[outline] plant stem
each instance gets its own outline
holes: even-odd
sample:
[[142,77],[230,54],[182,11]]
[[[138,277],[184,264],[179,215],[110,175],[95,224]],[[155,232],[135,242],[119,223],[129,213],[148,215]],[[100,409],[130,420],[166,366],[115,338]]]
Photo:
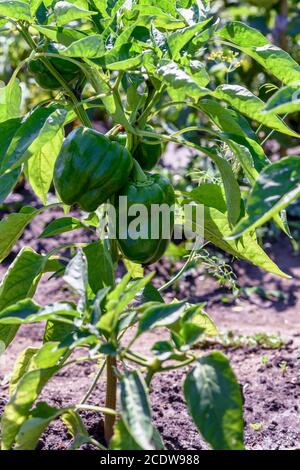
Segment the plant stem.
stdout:
[[[106,375],[107,379],[106,388],[106,396],[105,407],[111,409],[116,410],[116,402],[117,382],[117,378],[115,374],[114,369],[117,365],[115,357],[108,356],[106,363]],[[108,445],[113,435],[114,426],[115,422],[115,415],[110,415],[106,414],[105,416],[104,431],[105,439]]]
[[152,112],[154,107],[157,103],[161,97],[161,96],[166,88],[164,84],[158,92],[154,91],[153,95],[150,100],[146,108],[139,118],[138,121],[140,127],[143,127],[147,121],[148,117],[151,113]]
[[89,398],[93,392],[103,372],[106,365],[106,361],[104,361],[102,365],[97,372],[91,385],[85,395],[80,402],[80,404],[84,404]]
[[193,250],[192,250],[185,264],[184,265],[176,275],[169,281],[158,289],[159,292],[161,292],[167,289],[171,286],[179,279],[180,279],[183,274],[186,270],[188,266],[193,260],[195,255],[195,251]]
[[110,408],[91,405],[89,405],[79,404],[75,406],[76,411],[77,410],[86,410],[93,411],[105,414],[105,415],[114,417],[115,419],[116,414],[115,410]]

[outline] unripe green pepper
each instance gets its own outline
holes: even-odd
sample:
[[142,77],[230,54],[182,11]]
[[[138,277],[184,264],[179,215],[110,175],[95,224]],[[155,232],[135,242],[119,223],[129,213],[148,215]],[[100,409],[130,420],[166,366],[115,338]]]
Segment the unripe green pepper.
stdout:
[[133,262],[145,265],[151,264],[157,261],[163,256],[170,241],[174,226],[174,210],[168,213],[170,228],[169,236],[165,237],[164,230],[167,224],[160,213],[158,228],[158,238],[152,239],[151,235],[155,217],[151,217],[151,206],[164,204],[171,208],[175,203],[175,194],[172,186],[168,179],[158,174],[144,174],[139,166],[135,161],[134,177],[134,181],[128,182],[126,186],[119,192],[118,196],[126,196],[128,209],[136,204],[143,205],[147,211],[147,218],[141,225],[148,227],[148,232],[145,237],[135,239],[130,236],[129,229],[131,223],[137,217],[127,215],[127,225],[124,230],[121,224],[122,209],[124,211],[120,197],[116,198],[117,211],[119,224],[117,232],[119,248],[125,257]]
[[[156,165],[160,159],[162,154],[162,145],[160,142],[155,144],[148,143],[144,141],[153,142],[158,140],[160,136],[157,136],[157,140],[155,137],[144,137],[143,142],[139,142],[133,154],[133,156],[144,170],[149,171],[153,169]],[[148,132],[154,132],[154,130],[150,125],[146,125],[144,130]]]
[[57,192],[64,203],[68,205],[78,204],[85,212],[93,212],[103,203],[116,193],[125,185],[132,170],[133,160],[131,154],[122,146],[116,142],[113,142],[104,135],[94,130],[87,128],[81,127],[72,131],[65,140],[60,153],[56,161],[54,172],[54,184]]
[[[28,65],[28,69],[33,75],[36,81],[42,88],[51,90],[55,90],[61,88],[61,85],[58,80],[54,77],[40,58],[34,58],[29,61]],[[82,72],[80,68],[75,64],[69,61],[62,58],[52,58],[48,57],[49,62],[54,66],[57,71],[63,78],[67,83],[69,83],[76,79],[80,79],[82,76]],[[45,51],[45,52],[49,53],[58,54],[60,46],[50,43]]]

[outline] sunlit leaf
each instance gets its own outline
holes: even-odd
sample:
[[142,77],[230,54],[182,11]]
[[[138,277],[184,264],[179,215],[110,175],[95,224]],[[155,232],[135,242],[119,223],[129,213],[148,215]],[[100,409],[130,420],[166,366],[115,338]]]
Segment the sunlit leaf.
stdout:
[[235,238],[240,236],[244,233],[253,230],[267,222],[284,209],[296,199],[300,197],[300,156],[291,156],[282,159],[269,165],[259,176],[251,192],[247,201],[247,215],[240,222],[235,229],[233,233],[229,238]]
[[228,24],[217,33],[222,37],[232,42],[234,46],[241,50],[250,56],[265,68],[267,72],[272,74],[280,81],[287,85],[291,85],[300,81],[300,66],[287,52],[272,44],[260,33],[256,30],[245,24],[240,22],[233,22]]
[[28,180],[34,192],[42,201],[45,206],[47,203],[47,197],[49,189],[50,189],[53,177],[53,173],[56,159],[60,151],[63,140],[63,131],[60,129],[53,138],[48,140],[46,136],[42,138],[48,141],[43,145],[40,141],[39,145],[42,145],[42,147],[33,154],[28,161],[27,168],[27,174]]
[[90,11],[85,9],[66,1],[60,1],[55,4],[54,9],[54,15],[58,26],[62,26],[72,21],[80,19],[87,18],[93,15],[97,14],[97,12]]
[[234,373],[231,368],[228,359],[221,353],[216,351],[204,357],[198,359],[197,364],[192,371],[188,373],[184,385],[184,394],[188,405],[189,411],[197,427],[207,442],[211,445],[214,450],[241,450],[244,448],[243,441],[243,414],[241,390]]
[[263,112],[265,104],[262,100],[243,87],[238,85],[221,85],[213,92],[214,96],[221,100],[225,101],[236,108],[236,109],[250,118],[266,126],[285,134],[295,137],[299,137],[299,135],[288,127],[279,117],[274,114],[267,114]]

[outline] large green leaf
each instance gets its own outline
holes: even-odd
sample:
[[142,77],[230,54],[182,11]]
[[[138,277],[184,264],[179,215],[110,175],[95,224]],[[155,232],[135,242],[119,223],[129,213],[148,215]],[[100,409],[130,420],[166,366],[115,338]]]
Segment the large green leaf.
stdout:
[[[1,141],[0,144],[0,163],[4,155],[5,155],[8,148],[14,135],[18,129],[22,120],[17,118],[15,119],[11,119],[1,123],[0,126]],[[21,167],[15,170],[4,175],[0,176],[0,204],[3,202],[12,190],[17,182],[21,171]]]
[[228,24],[217,33],[222,37],[232,42],[234,46],[241,50],[250,56],[265,68],[267,72],[272,74],[279,80],[288,86],[300,82],[300,66],[287,52],[272,44],[260,33],[256,30],[241,22],[233,22]]
[[239,220],[241,212],[241,193],[239,185],[235,177],[230,164],[226,159],[222,157],[216,152],[213,157],[212,153],[209,155],[213,160],[216,164],[220,172],[222,179],[227,204],[228,216],[228,220],[230,224],[234,225]]
[[97,12],[90,11],[80,7],[73,3],[65,1],[58,1],[54,7],[54,15],[58,26],[62,26],[75,20],[87,18],[97,14]]
[[45,431],[51,422],[59,417],[68,411],[64,409],[60,409],[50,406],[44,402],[39,402],[30,414],[20,428],[16,437],[16,441],[15,450],[21,450],[26,451],[35,450],[37,446],[39,440],[44,431]]
[[15,390],[18,383],[22,377],[27,371],[31,360],[34,355],[38,352],[38,348],[36,348],[28,347],[20,353],[14,365],[12,373],[10,379],[9,388],[9,392],[11,396]]
[[192,221],[193,228],[198,234],[202,235],[204,229],[204,235],[207,240],[226,252],[229,253],[238,258],[246,260],[266,271],[282,277],[288,278],[290,277],[281,270],[270,258],[260,246],[257,241],[255,233],[248,234],[236,240],[226,240],[232,234],[232,230],[229,225],[227,215],[220,212],[218,210],[211,207],[204,207],[204,227],[203,227],[201,223],[199,227],[195,221]]
[[175,302],[170,304],[155,303],[155,304],[148,307],[144,312],[139,322],[138,330],[138,334],[142,334],[144,332],[157,327],[161,327],[173,324],[179,319],[183,312],[185,307],[185,302]]
[[228,360],[222,353],[215,351],[207,356],[200,358],[192,371],[188,373],[184,385],[184,394],[188,405],[189,411],[197,427],[207,442],[211,445],[214,450],[243,450],[243,428],[244,424],[243,420],[242,399],[241,390],[234,373],[231,368]]
[[8,85],[0,87],[0,122],[2,122],[11,119],[18,118],[20,115],[20,110],[22,94],[20,85],[19,85],[18,81],[14,80],[8,83]]
[[185,46],[200,32],[204,30],[211,21],[211,19],[207,19],[207,20],[185,28],[177,30],[177,31],[171,34],[167,37],[167,41],[172,58],[176,61],[176,60],[180,59],[180,53]]
[[58,28],[53,26],[40,25],[35,24],[31,26],[47,38],[53,41],[61,44],[67,47],[71,45],[74,42],[86,37],[86,34],[73,28],[63,27]]
[[[52,181],[55,162],[61,148],[63,140],[63,129],[56,130],[56,134],[53,138],[48,140],[46,133],[39,141],[40,148],[35,151],[28,161],[27,168],[27,174],[28,180],[35,194],[40,198],[45,206],[47,202],[47,197]],[[46,143],[42,144],[42,139]]]
[[17,20],[23,20],[30,21],[31,17],[28,2],[16,0],[1,0],[0,5],[0,15],[1,15]]
[[105,45],[103,39],[100,35],[92,35],[85,37],[73,42],[67,48],[60,52],[61,54],[69,57],[90,58],[96,58],[101,57],[106,53]]
[[17,240],[21,237],[26,227],[35,216],[39,212],[31,207],[23,207],[19,213],[13,213],[8,215],[0,221],[0,262],[2,262],[10,253]]
[[52,237],[55,235],[71,231],[85,227],[80,220],[74,217],[62,217],[57,219],[56,219],[49,223],[45,228],[39,237],[39,238],[43,238]]
[[39,152],[44,146],[46,144],[54,138],[61,129],[66,117],[66,112],[65,110],[50,108],[38,108],[29,115],[24,121],[17,132],[16,132],[8,149],[2,161],[1,168],[1,173],[3,173],[7,170],[12,170],[19,166],[31,157]]
[[8,450],[12,448],[18,433],[22,425],[30,415],[30,411],[33,404],[50,378],[58,371],[61,366],[59,363],[65,351],[61,349],[55,349],[57,343],[46,343],[32,358],[28,366],[28,371],[21,378],[4,410],[1,421],[2,441],[2,450]]
[[144,450],[154,450],[155,448],[154,438],[155,430],[152,423],[150,404],[145,382],[139,371],[133,371],[122,378],[120,382],[120,394],[121,416],[127,430],[137,444]]
[[183,192],[182,194],[187,198],[199,204],[205,205],[209,207],[213,207],[223,213],[225,213],[227,210],[226,202],[223,188],[220,185],[211,183],[204,183],[189,192]]
[[114,286],[114,269],[112,259],[105,242],[100,240],[86,246],[83,250],[85,254],[87,260],[89,284],[95,295],[101,289]]
[[172,98],[178,100],[184,100],[187,96],[194,99],[196,102],[201,97],[211,94],[210,90],[198,85],[196,77],[195,79],[192,74],[187,73],[186,69],[173,61],[164,59],[158,63],[156,74],[160,80],[167,85],[167,90],[171,97]]
[[238,85],[220,85],[213,93],[214,96],[219,99],[225,101],[234,107],[243,114],[256,121],[279,132],[295,137],[299,137],[299,135],[288,127],[279,117],[274,114],[268,114],[264,113],[265,103],[259,98],[243,87]]
[[[24,247],[20,252],[15,260],[7,271],[0,285],[0,311],[1,311],[21,300],[33,296],[35,292],[37,285],[45,265],[46,259],[32,250]],[[18,330],[18,325],[0,325],[0,340],[4,342],[7,347],[13,339]]]
[[271,113],[286,114],[292,113],[300,111],[300,88],[299,84],[295,86],[284,87],[280,89],[270,98],[266,104],[264,111],[267,113]]
[[262,170],[269,162],[265,154],[263,149],[258,142],[255,134],[248,123],[243,117],[232,110],[224,108],[218,101],[211,99],[204,99],[199,102],[198,106],[204,113],[208,115],[211,120],[220,130],[224,132],[221,136],[230,148],[233,153],[239,161],[244,171],[250,182],[254,182],[258,175],[258,172]]
[[24,319],[29,319],[33,316],[38,312],[40,307],[34,302],[30,299],[19,300],[16,304],[3,309],[0,313],[0,324],[22,324],[24,321]]
[[291,156],[282,159],[269,165],[259,176],[251,192],[247,201],[247,215],[239,223],[232,234],[228,238],[236,238],[249,231],[254,230],[268,221],[278,214],[296,199],[300,197],[300,156]]
[[70,304],[56,303],[42,308],[30,299],[28,299],[20,300],[15,304],[5,308],[0,313],[0,324],[15,325],[27,324],[50,320],[58,322],[59,321],[73,326],[73,318],[80,318],[80,313],[75,310]]

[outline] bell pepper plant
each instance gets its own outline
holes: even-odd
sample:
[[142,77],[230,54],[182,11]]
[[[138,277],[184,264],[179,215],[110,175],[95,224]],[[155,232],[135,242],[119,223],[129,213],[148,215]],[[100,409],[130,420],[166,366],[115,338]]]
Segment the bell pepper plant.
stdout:
[[[3,450],[36,448],[40,436],[54,419],[61,418],[73,436],[73,449],[87,443],[99,449],[126,450],[163,450],[164,442],[153,423],[149,395],[155,375],[180,368],[184,370],[183,392],[187,408],[198,430],[213,449],[232,450],[244,448],[243,429],[243,405],[240,387],[227,357],[219,351],[201,351],[194,347],[202,336],[217,334],[217,327],[201,305],[175,300],[167,303],[163,293],[180,277],[178,273],[158,290],[153,285],[154,270],[146,276],[145,266],[160,260],[170,240],[159,235],[157,239],[134,238],[129,232],[130,217],[123,238],[118,230],[116,239],[100,235],[107,202],[120,213],[119,196],[127,197],[129,208],[138,202],[149,208],[155,204],[199,204],[203,206],[204,222],[201,228],[193,218],[189,222],[194,231],[204,233],[204,239],[234,257],[245,260],[277,276],[288,277],[257,242],[256,229],[271,221],[290,237],[285,210],[300,194],[300,156],[287,156],[273,163],[266,155],[264,144],[275,131],[296,140],[300,135],[285,122],[286,116],[300,108],[295,92],[299,91],[300,67],[287,52],[273,45],[261,33],[241,22],[221,21],[209,1],[183,0],[42,1],[2,0],[0,4],[1,23],[24,41],[27,55],[14,70],[9,81],[1,88],[0,117],[1,145],[0,174],[0,197],[2,203],[24,176],[40,202],[39,208],[26,206],[3,217],[0,223],[0,261],[7,258],[29,224],[42,213],[56,207],[62,208],[61,218],[54,220],[40,233],[40,239],[86,227],[81,243],[58,244],[51,252],[41,254],[26,246],[15,257],[2,280],[0,288],[0,351],[6,350],[23,324],[41,323],[45,330],[41,347],[25,349],[18,358],[12,372],[8,398],[1,419],[1,445]],[[97,372],[81,402],[64,407],[54,407],[38,400],[43,388],[55,375],[74,361],[81,360],[75,352],[84,347],[87,361],[98,364]],[[176,177],[162,175],[162,150],[170,143],[187,147],[212,162],[220,178],[212,184],[197,184],[188,192],[176,187]],[[218,84],[209,56],[224,49],[236,52],[241,62],[245,56],[259,64],[275,83],[268,103],[236,81],[229,71],[226,82]],[[64,277],[75,293],[76,301],[62,301],[41,305],[33,299],[41,277],[50,274]],[[81,410],[92,410],[105,420],[105,446],[89,435],[80,416]],[[25,110],[22,99],[21,72],[44,93],[40,103]],[[154,343],[148,355],[141,354],[137,344],[150,330],[164,328],[164,336]],[[104,372],[106,376],[106,400],[101,407],[90,402],[97,383]],[[183,126],[170,123],[167,117],[179,111],[197,118]],[[100,132],[94,121],[99,111],[106,117],[107,133]],[[122,262],[128,272],[120,279],[115,275]],[[201,249],[196,246],[192,250],[185,267]],[[176,216],[170,220],[171,236]]]

